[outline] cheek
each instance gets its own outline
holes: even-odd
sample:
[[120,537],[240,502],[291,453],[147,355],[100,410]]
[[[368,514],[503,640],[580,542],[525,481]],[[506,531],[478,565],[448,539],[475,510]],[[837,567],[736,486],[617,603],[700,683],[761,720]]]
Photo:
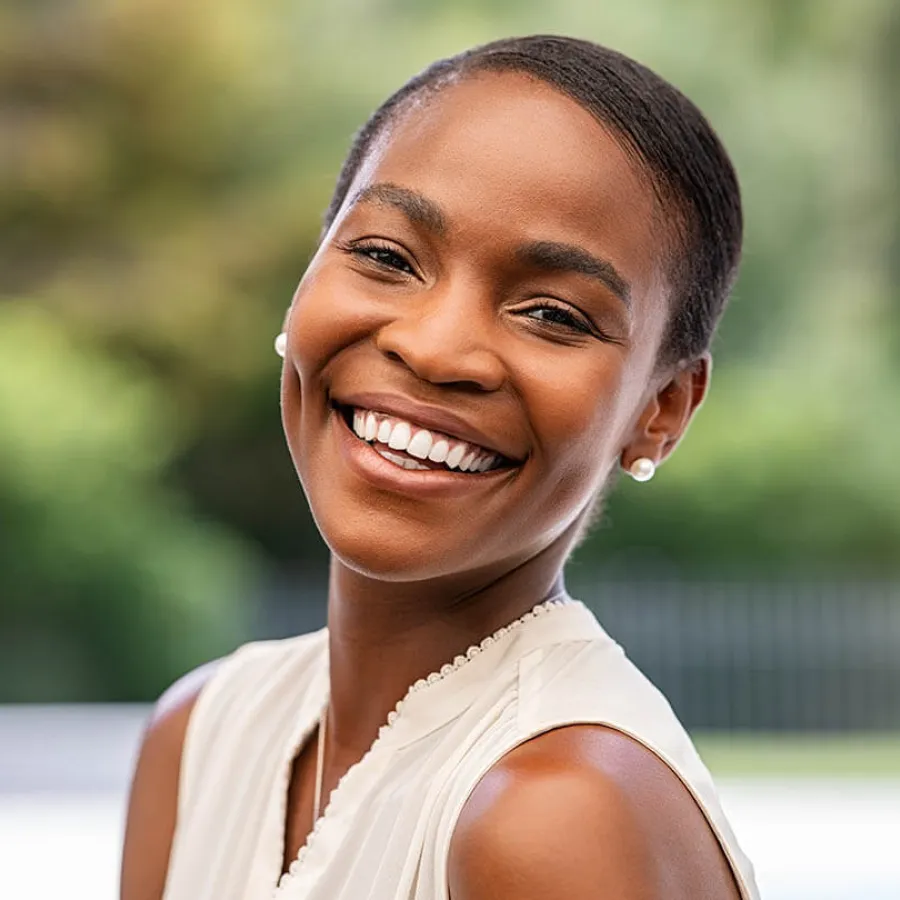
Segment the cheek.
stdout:
[[282,372],[281,389],[281,407],[283,428],[294,464],[305,490],[307,485],[305,474],[309,458],[315,448],[312,436],[316,434],[317,421],[327,412],[321,374],[346,338],[349,311],[341,307],[343,292],[329,288],[328,279],[315,269],[315,260],[301,282],[293,298],[286,327],[288,351]]
[[530,390],[525,398],[531,412],[536,433],[533,462],[535,475],[527,502],[531,507],[522,518],[557,533],[564,531],[586,506],[617,464],[630,417],[627,359],[612,347],[601,359],[596,356],[580,365],[546,366],[529,380]]
[[316,267],[315,260],[301,282],[293,298],[287,324],[288,358],[282,392],[282,403],[285,416],[299,420],[301,414],[308,415],[306,407],[321,407],[325,400],[324,387],[330,382],[329,372],[344,350],[368,339],[378,324],[378,310],[359,288],[339,277],[332,267],[321,265]]
[[305,383],[312,374],[319,372],[341,347],[356,340],[365,330],[364,318],[359,315],[360,303],[353,303],[346,287],[339,284],[326,269],[309,271],[305,276],[293,298],[288,325],[288,342],[294,362]]
[[546,369],[542,381],[536,381],[530,404],[540,429],[540,448],[561,478],[593,483],[619,454],[624,422],[627,418],[626,402],[627,362],[616,348],[593,359],[578,367],[568,367],[563,378],[549,380]]

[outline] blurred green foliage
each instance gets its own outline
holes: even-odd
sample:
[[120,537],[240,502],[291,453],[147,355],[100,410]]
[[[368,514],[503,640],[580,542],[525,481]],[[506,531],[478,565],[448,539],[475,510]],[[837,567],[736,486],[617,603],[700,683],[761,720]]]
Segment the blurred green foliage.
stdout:
[[0,613],[0,681],[5,695],[21,699],[119,699],[152,696],[183,671],[185,660],[208,658],[231,648],[242,633],[242,595],[250,588],[251,559],[240,543],[214,524],[195,521],[179,496],[160,487],[160,474],[173,453],[173,429],[154,379],[107,359],[101,350],[76,343],[52,315],[34,306],[7,302],[0,308],[0,513],[4,526],[0,550],[3,604]]
[[604,523],[577,553],[579,566],[653,567],[677,575],[777,573],[900,574],[900,289],[900,193],[895,165],[900,152],[900,14],[892,0],[723,4],[708,0],[649,0],[643,3],[424,0],[193,0],[32,0],[0,9],[0,698],[145,698],[179,671],[233,644],[245,624],[242,602],[261,570],[322,566],[325,556],[283,446],[277,408],[278,366],[270,344],[318,234],[320,218],[351,135],[381,98],[435,58],[502,35],[552,31],[588,37],[635,55],[685,90],[707,112],[734,156],[743,183],[747,220],[745,267],[718,342],[712,395],[679,452],[650,486],[625,485],[612,500]]

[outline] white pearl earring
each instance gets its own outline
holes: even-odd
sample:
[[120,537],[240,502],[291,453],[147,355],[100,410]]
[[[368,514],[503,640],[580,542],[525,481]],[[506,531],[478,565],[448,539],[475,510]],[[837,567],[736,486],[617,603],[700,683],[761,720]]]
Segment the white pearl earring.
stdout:
[[642,457],[635,460],[629,468],[629,473],[633,479],[639,482],[644,482],[649,480],[655,475],[656,465],[650,458]]
[[285,332],[280,332],[275,339],[274,344],[275,351],[279,357],[284,358],[286,353],[287,341],[287,336]]

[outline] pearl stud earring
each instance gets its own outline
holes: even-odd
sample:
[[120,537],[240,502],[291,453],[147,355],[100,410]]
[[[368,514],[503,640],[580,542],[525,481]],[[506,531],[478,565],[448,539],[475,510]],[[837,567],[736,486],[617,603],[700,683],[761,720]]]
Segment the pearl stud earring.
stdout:
[[650,458],[642,457],[635,460],[628,470],[632,478],[639,482],[644,482],[649,480],[655,475],[656,465]]
[[287,342],[287,336],[285,332],[280,332],[275,339],[274,344],[275,351],[279,357],[283,358],[285,357]]

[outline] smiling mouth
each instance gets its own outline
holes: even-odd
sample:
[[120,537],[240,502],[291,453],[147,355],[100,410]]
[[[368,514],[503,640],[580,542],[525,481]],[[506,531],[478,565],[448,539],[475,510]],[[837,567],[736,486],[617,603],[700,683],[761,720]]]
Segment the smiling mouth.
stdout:
[[469,475],[478,475],[516,467],[518,463],[500,454],[452,436],[443,434],[383,413],[351,407],[332,401],[330,405],[340,416],[351,433],[360,441],[368,444],[383,458],[403,469],[424,471],[433,470]]

